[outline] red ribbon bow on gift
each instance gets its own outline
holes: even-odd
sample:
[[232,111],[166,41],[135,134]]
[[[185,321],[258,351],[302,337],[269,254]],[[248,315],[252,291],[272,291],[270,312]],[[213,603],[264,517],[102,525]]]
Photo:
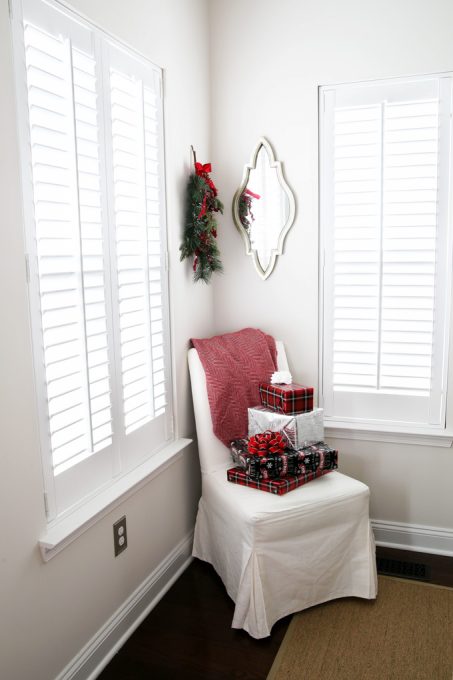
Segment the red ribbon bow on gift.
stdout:
[[286,445],[285,440],[279,432],[266,431],[266,432],[252,436],[249,440],[248,445],[248,451],[253,454],[263,456],[270,453],[275,454],[281,454],[284,452]]

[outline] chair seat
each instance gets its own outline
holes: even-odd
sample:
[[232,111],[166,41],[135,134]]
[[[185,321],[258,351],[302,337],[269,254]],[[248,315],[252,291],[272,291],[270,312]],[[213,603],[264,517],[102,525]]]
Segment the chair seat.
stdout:
[[203,476],[203,492],[197,517],[193,555],[212,564],[221,577],[230,596],[236,604],[232,627],[246,629],[253,637],[260,638],[269,635],[273,624],[283,616],[338,597],[353,596],[374,599],[377,587],[374,564],[374,541],[368,519],[369,491],[367,485],[335,471],[281,496],[231,483],[226,478],[226,470],[218,470]]
[[254,524],[272,519],[272,521],[286,521],[289,516],[301,517],[326,508],[333,512],[333,503],[340,503],[344,499],[348,500],[359,497],[364,498],[368,503],[369,495],[369,488],[361,482],[338,472],[334,471],[295,489],[281,496],[229,482],[226,471],[222,469],[203,476],[203,494],[210,504],[221,503],[244,521],[249,521]]

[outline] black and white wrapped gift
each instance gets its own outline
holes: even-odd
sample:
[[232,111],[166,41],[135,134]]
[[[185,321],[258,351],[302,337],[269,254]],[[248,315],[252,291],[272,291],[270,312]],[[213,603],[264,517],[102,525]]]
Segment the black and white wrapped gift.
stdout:
[[248,437],[270,430],[274,432],[281,432],[288,440],[290,447],[294,449],[298,449],[324,440],[323,408],[316,408],[312,411],[294,415],[288,415],[277,412],[262,406],[257,406],[248,409]]

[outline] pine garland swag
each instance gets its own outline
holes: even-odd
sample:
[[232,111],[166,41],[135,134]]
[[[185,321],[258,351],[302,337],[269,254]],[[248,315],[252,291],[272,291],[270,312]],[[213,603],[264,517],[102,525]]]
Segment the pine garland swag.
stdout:
[[261,197],[247,188],[240,194],[238,207],[239,211],[239,218],[241,223],[246,230],[250,229],[252,224],[255,219],[254,215],[252,211],[253,205],[253,200],[255,199],[259,200]]
[[216,241],[217,235],[217,224],[215,213],[223,213],[224,206],[217,196],[217,190],[209,174],[211,170],[211,164],[203,165],[195,161],[195,172],[191,173],[188,182],[186,196],[186,209],[183,241],[180,247],[181,254],[180,261],[193,256],[193,276],[194,282],[201,281],[208,283],[213,272],[221,272],[223,268],[220,258],[220,252]]

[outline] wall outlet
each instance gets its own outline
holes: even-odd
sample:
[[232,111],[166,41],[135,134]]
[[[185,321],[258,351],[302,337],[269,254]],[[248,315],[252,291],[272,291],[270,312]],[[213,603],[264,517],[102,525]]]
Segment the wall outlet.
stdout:
[[113,524],[114,546],[114,554],[116,558],[119,554],[127,548],[127,539],[126,520],[126,516],[122,516],[118,521]]

